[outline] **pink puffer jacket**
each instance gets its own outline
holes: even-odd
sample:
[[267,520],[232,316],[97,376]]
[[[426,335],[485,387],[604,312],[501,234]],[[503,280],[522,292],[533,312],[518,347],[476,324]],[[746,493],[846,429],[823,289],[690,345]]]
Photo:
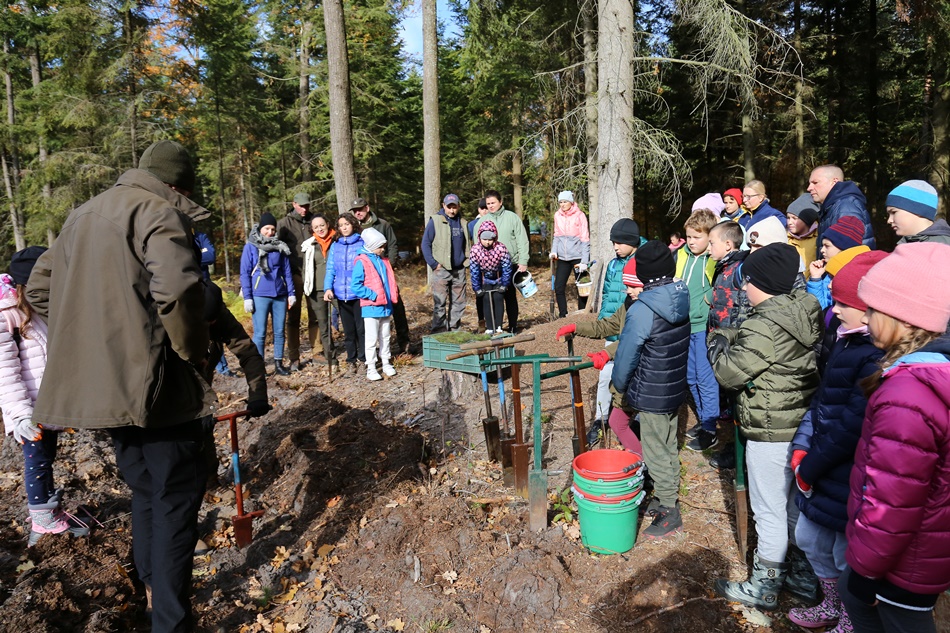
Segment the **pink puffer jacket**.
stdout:
[[889,368],[881,385],[870,397],[850,479],[849,520],[846,531],[848,543],[846,559],[855,572],[869,578],[886,580],[896,586],[915,593],[933,595],[950,588],[950,362],[944,354],[950,352],[950,340],[946,337],[927,347],[937,353],[909,355],[903,359],[909,362]]
[[14,339],[13,330],[22,324],[24,316],[16,307],[16,291],[11,286],[9,277],[3,274],[0,278],[0,409],[3,415],[4,427],[7,434],[12,433],[14,421],[32,417],[34,403],[39,390],[46,363],[46,325],[39,319],[32,319],[25,333],[21,333],[19,347]]

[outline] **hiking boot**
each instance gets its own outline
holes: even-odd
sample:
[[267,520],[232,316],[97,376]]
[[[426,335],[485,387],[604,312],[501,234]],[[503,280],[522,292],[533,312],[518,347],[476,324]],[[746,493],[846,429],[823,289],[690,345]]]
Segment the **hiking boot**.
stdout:
[[817,604],[819,596],[818,591],[819,581],[803,552],[791,544],[788,551],[788,573],[783,587],[786,591],[810,604]]
[[283,359],[278,359],[274,361],[275,367],[275,375],[288,376],[290,373],[283,363]]
[[821,603],[812,607],[803,607],[791,609],[788,614],[789,620],[796,624],[805,628],[817,628],[831,626],[839,622],[843,609],[837,589],[837,579],[818,579],[824,596]]
[[686,431],[685,436],[688,439],[695,439],[700,431],[702,430],[702,426],[701,422],[697,422],[694,426],[691,427]]
[[655,517],[660,506],[658,499],[652,496],[648,504],[641,504],[639,510],[641,516],[648,518],[653,518]]
[[778,605],[778,595],[786,575],[788,568],[787,564],[760,559],[756,551],[754,555],[752,573],[748,580],[741,582],[728,581],[724,579],[716,580],[713,587],[715,592],[730,601],[738,602],[749,607],[767,610],[774,610]]
[[586,440],[589,449],[596,445],[601,440],[604,429],[604,422],[600,419],[595,419],[591,428],[587,433]]
[[300,371],[301,367],[299,362],[297,361],[291,361],[288,370],[289,373],[296,373]]
[[681,531],[683,524],[679,508],[677,504],[672,508],[665,506],[659,505],[657,506],[652,525],[643,531],[643,536],[651,540],[658,540],[669,536]]
[[378,381],[382,380],[382,377],[375,368],[371,368],[367,370],[366,376],[369,381]]
[[736,469],[736,463],[735,446],[733,442],[727,445],[720,451],[714,454],[709,460],[709,465],[718,470],[729,469]]
[[32,504],[28,505],[32,525],[27,547],[33,547],[44,534],[60,534],[67,533],[75,537],[88,536],[89,528],[82,522],[61,510],[58,501],[54,501],[44,504]]
[[382,368],[382,373],[390,377],[395,376],[397,372],[393,366],[388,364],[384,364]]
[[718,444],[718,439],[715,432],[712,432],[701,429],[696,436],[696,437],[685,444],[686,448],[692,451],[701,452],[710,448]]

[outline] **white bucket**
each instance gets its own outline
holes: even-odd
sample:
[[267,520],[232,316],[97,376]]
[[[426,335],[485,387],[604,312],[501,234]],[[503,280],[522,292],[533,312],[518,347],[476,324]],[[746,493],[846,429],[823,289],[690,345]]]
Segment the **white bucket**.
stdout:
[[531,273],[527,271],[515,273],[514,280],[514,284],[524,298],[529,298],[535,294],[538,290],[537,286],[532,277]]

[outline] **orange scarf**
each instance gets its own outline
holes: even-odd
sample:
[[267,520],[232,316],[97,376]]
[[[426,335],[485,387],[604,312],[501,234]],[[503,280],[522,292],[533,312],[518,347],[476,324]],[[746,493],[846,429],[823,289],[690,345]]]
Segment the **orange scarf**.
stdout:
[[336,230],[331,228],[325,237],[321,238],[314,233],[314,241],[320,245],[324,258],[326,258],[331,245],[337,236]]

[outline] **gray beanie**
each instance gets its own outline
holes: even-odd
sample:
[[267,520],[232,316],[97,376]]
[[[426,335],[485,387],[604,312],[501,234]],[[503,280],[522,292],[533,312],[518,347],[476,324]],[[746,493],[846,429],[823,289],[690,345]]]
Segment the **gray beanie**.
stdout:
[[189,192],[194,192],[196,177],[195,170],[187,151],[183,146],[176,142],[168,140],[162,140],[154,143],[145,150],[139,162],[139,168],[149,172],[163,182]]

